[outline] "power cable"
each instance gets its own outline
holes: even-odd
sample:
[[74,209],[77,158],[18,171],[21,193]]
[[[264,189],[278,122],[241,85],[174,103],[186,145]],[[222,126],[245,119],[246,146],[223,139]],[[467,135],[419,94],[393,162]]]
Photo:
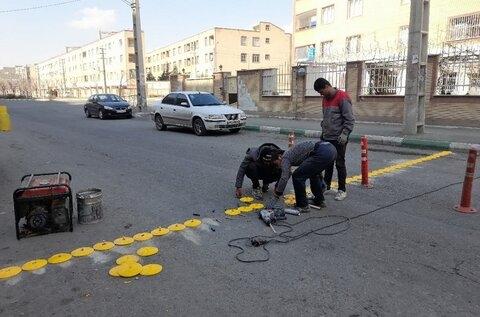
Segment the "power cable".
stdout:
[[70,1],[66,1],[48,4],[35,6],[31,7],[23,8],[12,9],[6,10],[0,10],[0,14],[3,13],[7,13],[20,12],[29,11],[46,8],[50,7],[59,6],[76,2],[79,2],[83,0],[68,0]]
[[126,4],[130,7],[132,6],[133,2],[130,2],[126,0],[119,0]]
[[[342,233],[350,229],[351,225],[351,221],[391,207],[424,196],[437,192],[456,185],[463,184],[463,180],[443,186],[433,190],[428,191],[400,200],[394,202],[374,209],[357,215],[352,217],[348,217],[339,215],[316,216],[307,218],[296,223],[289,223],[285,221],[278,222],[277,227],[281,227],[286,228],[286,230],[278,234],[271,236],[260,235],[247,237],[236,238],[229,241],[227,246],[241,250],[234,256],[237,260],[243,263],[250,263],[267,262],[270,258],[270,252],[267,247],[267,245],[272,243],[285,244],[298,240],[312,234],[323,236],[330,236]],[[340,219],[339,221],[310,230],[300,234],[291,236],[287,234],[293,231],[297,225],[299,225],[310,221],[314,219]],[[249,259],[241,258],[241,255],[245,253],[246,248],[259,247],[260,245],[267,255],[263,258]],[[343,224],[346,226],[333,232],[322,233],[321,231],[329,228],[333,228]],[[244,247],[235,243],[243,241],[246,242]],[[473,178],[474,181],[480,179],[480,176]]]

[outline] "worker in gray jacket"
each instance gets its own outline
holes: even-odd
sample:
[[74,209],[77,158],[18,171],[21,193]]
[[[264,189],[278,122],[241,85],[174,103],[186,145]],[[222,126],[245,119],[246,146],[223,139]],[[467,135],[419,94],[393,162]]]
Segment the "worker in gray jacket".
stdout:
[[[263,199],[263,193],[268,191],[269,184],[279,180],[281,172],[280,168],[277,167],[272,164],[272,155],[274,151],[279,151],[274,153],[283,152],[278,146],[272,143],[265,143],[258,147],[249,148],[246,152],[246,154],[238,170],[237,174],[235,188],[236,186],[236,197],[239,198],[244,194],[242,189],[244,177],[246,176],[252,180],[253,196],[257,199]],[[260,180],[262,180],[262,186],[260,189]]]
[[[335,200],[343,200],[347,197],[346,188],[346,183],[347,173],[345,161],[345,154],[349,136],[353,129],[355,121],[352,106],[352,101],[346,92],[336,88],[332,87],[330,83],[324,78],[318,78],[314,84],[314,89],[323,96],[322,106],[323,110],[322,133],[321,139],[329,142],[333,144],[337,151],[337,157],[335,163],[338,175],[338,190],[336,193]],[[326,194],[334,193],[334,190],[330,189],[334,166],[333,164],[325,170],[325,180],[327,187]]]

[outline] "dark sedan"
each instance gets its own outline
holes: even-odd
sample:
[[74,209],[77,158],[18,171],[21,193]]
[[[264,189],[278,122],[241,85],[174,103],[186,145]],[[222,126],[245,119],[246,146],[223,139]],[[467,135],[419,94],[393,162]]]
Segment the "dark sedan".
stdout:
[[87,118],[94,116],[103,119],[110,117],[121,117],[132,118],[132,107],[128,103],[128,102],[119,96],[114,94],[96,94],[89,97],[87,102],[84,106],[84,111]]

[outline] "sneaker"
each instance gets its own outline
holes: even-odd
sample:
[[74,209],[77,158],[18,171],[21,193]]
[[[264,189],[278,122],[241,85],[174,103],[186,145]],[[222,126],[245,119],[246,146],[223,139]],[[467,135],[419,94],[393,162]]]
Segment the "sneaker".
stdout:
[[262,188],[261,189],[263,193],[267,193],[268,192],[269,186],[268,184],[263,184]]
[[337,194],[337,190],[333,189],[327,189],[324,191],[324,195],[333,195]]
[[308,205],[303,207],[298,207],[297,205],[296,209],[302,214],[305,213],[309,213],[311,211],[309,206]]
[[345,191],[339,190],[335,196],[335,198],[334,199],[338,201],[342,201],[347,197],[347,193]]
[[257,189],[253,189],[252,192],[253,197],[258,200],[262,200],[263,198],[263,194],[261,189],[259,188],[255,188]]
[[322,202],[317,203],[312,200],[310,201],[309,199],[309,206],[312,208],[320,210],[320,209],[325,208],[327,207],[325,203],[325,201],[320,201]]

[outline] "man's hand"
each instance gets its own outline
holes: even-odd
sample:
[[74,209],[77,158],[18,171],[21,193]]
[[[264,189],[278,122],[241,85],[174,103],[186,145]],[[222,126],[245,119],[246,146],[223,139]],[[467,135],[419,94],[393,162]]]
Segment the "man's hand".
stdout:
[[337,142],[342,145],[345,145],[348,141],[348,134],[344,132],[343,131],[337,139]]
[[237,198],[241,198],[243,195],[242,188],[236,188],[235,193]]

